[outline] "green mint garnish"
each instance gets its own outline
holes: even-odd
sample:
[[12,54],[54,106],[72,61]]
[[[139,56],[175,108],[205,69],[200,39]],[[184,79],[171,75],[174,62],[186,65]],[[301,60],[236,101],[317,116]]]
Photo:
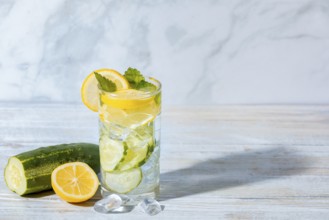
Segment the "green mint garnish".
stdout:
[[108,79],[96,72],[94,72],[94,74],[98,82],[99,88],[107,92],[115,92],[117,90],[116,85],[115,83]]
[[134,68],[129,67],[126,71],[125,70],[124,76],[127,80],[129,83],[131,88],[134,89],[142,91],[147,91],[151,92],[156,90],[156,86],[149,82],[145,81],[145,77],[140,73],[140,71]]
[[156,86],[151,83],[148,82],[143,80],[142,82],[141,80],[141,82],[137,84],[135,89],[142,91],[148,92],[146,91],[152,92],[156,90]]
[[139,70],[129,67],[126,71],[125,70],[124,76],[128,81],[129,83],[136,84],[140,83],[140,82],[145,80],[144,76],[141,74]]
[[158,93],[155,97],[155,101],[158,106],[161,104],[161,93]]

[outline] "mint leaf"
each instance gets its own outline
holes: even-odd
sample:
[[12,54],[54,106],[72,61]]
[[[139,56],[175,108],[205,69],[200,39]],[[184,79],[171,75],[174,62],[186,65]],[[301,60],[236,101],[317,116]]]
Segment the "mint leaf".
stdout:
[[129,83],[131,88],[134,89],[147,92],[152,92],[156,90],[156,86],[146,81],[144,76],[142,75],[140,71],[134,68],[129,67],[125,72],[124,76],[127,80]]
[[107,92],[115,92],[117,90],[116,85],[115,83],[98,73],[96,72],[94,72],[94,74],[98,82],[98,84],[99,88]]
[[142,81],[145,80],[144,76],[141,74],[139,70],[129,67],[125,72],[124,75],[125,79],[126,78],[129,83],[134,84],[138,84]]
[[135,85],[135,89],[142,91],[148,92],[152,92],[156,90],[156,86],[151,83],[148,82],[144,80],[139,83]]
[[158,93],[155,97],[155,101],[158,107],[161,103],[161,93]]

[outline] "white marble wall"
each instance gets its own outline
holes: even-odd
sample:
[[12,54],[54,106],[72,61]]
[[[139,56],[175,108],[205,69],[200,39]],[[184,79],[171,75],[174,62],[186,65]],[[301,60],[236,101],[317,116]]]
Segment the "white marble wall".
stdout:
[[295,103],[329,103],[329,0],[134,0],[50,0],[0,0],[0,101],[19,101],[80,102],[80,85],[85,76],[94,69],[109,67],[122,71],[130,66],[138,68],[144,73],[159,78],[163,84],[164,102],[168,104],[184,104]]

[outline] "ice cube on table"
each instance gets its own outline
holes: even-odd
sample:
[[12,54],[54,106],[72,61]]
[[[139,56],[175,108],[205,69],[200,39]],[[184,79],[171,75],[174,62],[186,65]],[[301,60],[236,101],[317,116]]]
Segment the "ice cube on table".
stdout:
[[132,198],[126,195],[122,194],[120,194],[120,196],[122,200],[122,205],[130,206],[131,205],[135,205],[137,204],[135,200]]
[[122,200],[120,196],[115,194],[112,194],[96,202],[94,206],[94,210],[97,212],[103,213],[107,213],[111,211],[112,210],[119,208],[122,204]]
[[152,198],[144,198],[139,204],[140,209],[147,214],[152,216],[157,214],[161,212],[162,211],[161,204],[160,206],[159,202]]

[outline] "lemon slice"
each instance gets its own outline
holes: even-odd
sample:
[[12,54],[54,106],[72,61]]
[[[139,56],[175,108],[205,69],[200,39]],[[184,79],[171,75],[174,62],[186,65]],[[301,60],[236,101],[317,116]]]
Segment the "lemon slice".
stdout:
[[94,77],[94,72],[98,73],[115,83],[118,91],[129,88],[129,84],[125,77],[118,72],[114,70],[110,69],[100,69],[94,71],[87,76],[84,81],[81,88],[81,95],[83,103],[90,109],[93,111],[97,112],[98,110],[98,101],[99,97],[98,88],[98,82],[95,76]]
[[127,114],[124,110],[116,108],[111,107],[107,105],[102,105],[99,110],[99,116],[101,121],[117,123],[117,120],[121,120],[127,116]]
[[132,89],[128,89],[124,90],[114,92],[114,96],[109,97],[111,96],[103,95],[101,99],[103,103],[115,108],[124,109],[134,109],[139,108],[145,106],[149,104],[155,99],[152,95],[150,98],[149,94],[143,91],[136,90]]
[[51,182],[53,189],[58,196],[65,201],[73,203],[77,203],[85,201],[89,199],[94,196],[99,186],[99,182],[97,176],[93,170],[86,163],[78,162],[73,162],[71,163],[67,163],[60,166],[55,169],[52,173],[51,178]]
[[134,129],[140,126],[146,125],[147,124],[153,121],[155,117],[154,115],[145,113],[132,113],[134,114],[130,114],[124,118],[120,121],[120,125]]

